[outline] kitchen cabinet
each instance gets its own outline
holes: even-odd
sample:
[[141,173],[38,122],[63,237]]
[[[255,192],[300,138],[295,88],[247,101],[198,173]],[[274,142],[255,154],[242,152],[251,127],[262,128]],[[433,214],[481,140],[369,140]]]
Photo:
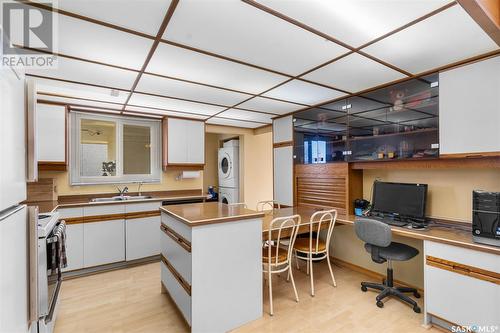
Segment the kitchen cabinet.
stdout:
[[36,137],[38,161],[39,169],[44,170],[54,170],[65,171],[67,168],[67,112],[66,107],[57,105],[37,104],[36,109],[36,114],[37,132]]
[[282,205],[289,206],[293,206],[293,146],[286,146],[284,147],[274,148],[274,168],[273,166],[274,174],[274,200]]
[[161,202],[149,202],[145,203],[127,204],[125,208],[127,215],[125,230],[126,228],[126,261],[144,258],[160,254],[160,214],[159,207],[161,206]]
[[[83,244],[84,254],[84,266],[85,268],[123,261],[125,260],[125,221],[124,217],[125,205],[97,205],[95,206],[88,206],[83,208],[84,218],[85,222],[83,226],[84,240]],[[100,218],[105,215],[105,219]],[[116,215],[116,219],[112,218]]]
[[[84,267],[84,228],[83,223],[66,224],[66,253],[68,265],[67,267],[63,269],[63,272],[81,269]],[[83,222],[83,207],[76,207],[74,208],[62,208],[58,209],[60,217],[63,220],[67,218],[78,218]]]
[[424,245],[425,260],[424,271],[425,307],[425,320],[427,324],[434,323],[450,329],[449,322],[457,325],[487,327],[500,326],[500,319],[497,312],[500,307],[500,292],[498,275],[500,271],[500,259],[498,255],[491,253],[487,253],[425,240]]
[[439,127],[440,137],[440,150],[442,155],[451,157],[455,156],[460,157],[471,155],[500,155],[500,97],[500,56],[492,58],[439,73],[440,89],[440,123]]
[[291,115],[286,117],[278,118],[273,120],[273,143],[280,143],[293,141],[293,118]]
[[202,166],[205,162],[205,125],[203,121],[182,119],[169,117],[164,120],[163,127],[164,166],[180,166],[184,165],[189,166]]

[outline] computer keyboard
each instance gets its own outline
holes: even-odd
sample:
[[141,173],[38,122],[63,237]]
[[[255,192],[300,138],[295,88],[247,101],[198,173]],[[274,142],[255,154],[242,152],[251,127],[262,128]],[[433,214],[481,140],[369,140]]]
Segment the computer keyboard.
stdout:
[[387,217],[369,216],[369,218],[383,222],[392,226],[395,226],[402,227],[407,225],[411,223],[408,222],[406,221],[397,220]]

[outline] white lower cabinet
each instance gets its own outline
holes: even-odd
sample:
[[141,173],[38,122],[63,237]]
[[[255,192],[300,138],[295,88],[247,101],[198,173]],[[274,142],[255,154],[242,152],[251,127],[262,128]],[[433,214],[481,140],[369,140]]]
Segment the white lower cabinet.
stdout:
[[120,220],[102,221],[88,223],[84,223],[84,267],[92,267],[126,260],[125,259],[125,220],[121,219]]
[[133,219],[126,219],[126,260],[128,261],[147,257],[160,254],[160,216],[152,216],[154,217],[149,217]]
[[62,269],[63,272],[75,270],[84,268],[84,226],[82,222],[78,224],[73,224],[67,225],[66,230],[66,250],[67,262],[68,264],[66,268]]
[[437,324],[444,327],[455,325],[486,327],[496,326],[500,328],[500,317],[498,316],[500,307],[500,286],[494,282],[488,281],[488,275],[479,274],[475,273],[479,271],[485,272],[500,273],[500,256],[494,254],[428,241],[424,241],[425,259],[425,310],[427,322]]

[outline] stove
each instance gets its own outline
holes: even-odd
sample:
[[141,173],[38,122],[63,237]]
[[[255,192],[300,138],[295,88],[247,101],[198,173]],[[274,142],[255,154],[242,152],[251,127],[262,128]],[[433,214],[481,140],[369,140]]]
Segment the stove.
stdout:
[[54,227],[57,223],[59,219],[59,213],[57,212],[50,212],[52,213],[47,213],[39,214],[38,217],[38,238],[47,238],[52,231]]

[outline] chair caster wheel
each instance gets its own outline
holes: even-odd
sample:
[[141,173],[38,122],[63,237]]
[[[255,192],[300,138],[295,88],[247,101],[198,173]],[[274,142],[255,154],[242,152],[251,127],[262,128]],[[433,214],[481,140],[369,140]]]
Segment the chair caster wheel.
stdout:
[[418,292],[417,291],[413,293],[414,297],[418,299],[419,298],[422,296],[418,293],[420,292]]
[[376,304],[379,308],[383,308],[384,307],[384,303],[381,301],[377,301]]
[[367,287],[365,286],[361,286],[361,290],[364,292],[368,291],[367,290]]
[[413,306],[413,311],[416,313],[421,313],[421,311],[420,307],[416,306],[414,308]]

